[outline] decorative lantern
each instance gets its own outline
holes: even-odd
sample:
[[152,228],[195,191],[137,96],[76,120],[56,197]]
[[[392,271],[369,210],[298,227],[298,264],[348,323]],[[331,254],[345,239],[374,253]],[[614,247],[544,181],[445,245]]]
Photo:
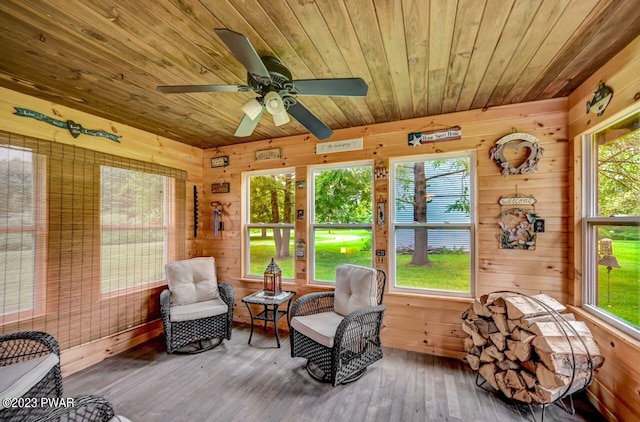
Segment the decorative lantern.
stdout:
[[282,273],[279,267],[272,258],[270,263],[265,270],[264,275],[263,289],[266,295],[274,296],[280,294],[282,290],[281,283],[282,285]]

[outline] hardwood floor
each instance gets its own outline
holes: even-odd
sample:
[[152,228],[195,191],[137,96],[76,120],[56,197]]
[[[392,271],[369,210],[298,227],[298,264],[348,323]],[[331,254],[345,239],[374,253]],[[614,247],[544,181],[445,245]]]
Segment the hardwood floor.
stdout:
[[[281,339],[282,347],[277,349],[272,329],[255,328],[251,346],[247,345],[249,329],[246,325],[234,326],[232,341],[226,341],[215,349],[197,355],[166,355],[162,336],[122,353],[64,379],[64,397],[93,393],[102,395],[112,402],[117,413],[135,421],[350,421],[485,421],[489,422],[534,420],[527,406],[517,406],[476,386],[474,372],[462,361],[385,348],[383,359],[372,365],[363,378],[351,384],[336,387],[316,382],[307,374],[304,359],[290,357],[289,342],[285,332]],[[571,415],[554,405],[547,408],[544,421],[593,421],[604,420],[580,394],[575,399],[576,414]],[[541,419],[541,409],[535,408],[535,420]]]

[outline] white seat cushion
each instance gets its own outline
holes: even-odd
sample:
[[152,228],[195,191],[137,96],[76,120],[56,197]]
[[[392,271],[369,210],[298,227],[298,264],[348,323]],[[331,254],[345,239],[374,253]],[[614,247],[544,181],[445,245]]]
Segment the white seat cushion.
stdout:
[[213,257],[199,257],[170,263],[165,266],[165,270],[168,287],[171,292],[171,303],[178,305],[185,305],[208,300],[217,299],[220,297],[218,288],[216,272],[215,261]]
[[291,326],[300,333],[329,348],[333,348],[334,342],[335,334],[339,325],[344,317],[334,312],[326,312],[322,313],[295,317],[291,319]]
[[227,313],[228,307],[226,303],[220,299],[211,300],[184,305],[172,305],[170,309],[170,322],[178,322],[203,318],[214,316]]
[[[55,354],[49,354],[47,355],[16,363],[0,367],[0,398],[17,398],[21,397],[25,394],[43,378],[44,378],[49,371],[59,363],[59,357]],[[4,404],[0,404],[0,409],[4,408]]]
[[345,316],[358,309],[377,305],[377,271],[373,268],[360,266],[349,264],[342,264],[336,267],[336,283],[334,303],[334,311],[339,314]]

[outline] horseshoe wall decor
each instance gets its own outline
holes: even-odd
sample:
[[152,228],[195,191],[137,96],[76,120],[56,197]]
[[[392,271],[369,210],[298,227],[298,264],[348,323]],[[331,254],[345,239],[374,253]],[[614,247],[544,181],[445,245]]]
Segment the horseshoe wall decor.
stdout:
[[[495,146],[490,151],[490,156],[497,164],[500,168],[503,176],[507,177],[511,174],[524,174],[528,173],[533,174],[538,170],[538,160],[543,156],[543,149],[539,144],[540,141],[535,136],[525,133],[512,133],[501,138],[497,141]],[[529,153],[524,161],[517,166],[506,158],[504,153],[509,147],[517,151],[523,148],[529,149]]]

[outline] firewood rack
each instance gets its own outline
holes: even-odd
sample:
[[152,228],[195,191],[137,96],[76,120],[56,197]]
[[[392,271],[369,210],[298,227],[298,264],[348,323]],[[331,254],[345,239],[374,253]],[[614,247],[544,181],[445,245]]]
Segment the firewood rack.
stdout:
[[[541,417],[540,421],[544,422],[546,408],[551,404],[555,404],[571,415],[575,414],[573,395],[581,392],[590,386],[593,380],[594,372],[592,358],[588,348],[582,337],[564,316],[543,302],[531,296],[518,292],[504,290],[491,293],[504,293],[522,296],[534,302],[540,306],[551,316],[561,329],[566,339],[571,351],[571,377],[570,382],[566,385],[563,393],[555,400],[548,403],[527,403],[514,399],[506,397],[500,390],[496,390],[491,386],[484,386],[489,383],[483,378],[480,382],[481,375],[476,371],[476,385],[484,390],[502,397],[517,406],[527,404],[532,416],[534,422],[538,422],[534,410],[534,406],[541,407]],[[568,330],[582,343],[588,359],[587,367],[588,379],[582,388],[567,395],[574,383],[575,379],[576,358],[574,349],[569,337]],[[566,398],[569,403],[565,403]]]

